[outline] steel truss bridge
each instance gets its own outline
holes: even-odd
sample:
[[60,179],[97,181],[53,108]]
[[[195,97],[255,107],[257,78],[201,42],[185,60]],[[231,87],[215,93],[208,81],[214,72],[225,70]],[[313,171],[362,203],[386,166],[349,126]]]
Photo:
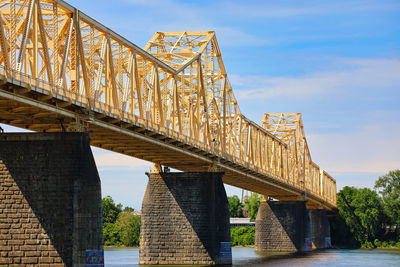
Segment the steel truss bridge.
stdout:
[[308,199],[308,208],[336,209],[336,181],[312,161],[305,136],[301,115],[296,113],[265,114],[260,124],[253,122],[241,113],[226,72],[215,33],[211,31],[157,32],[143,49],[137,46],[62,0],[0,0],[0,122],[34,131],[49,132],[72,131],[89,131],[92,145],[174,168],[183,171],[221,170],[225,172],[224,183],[282,200]]

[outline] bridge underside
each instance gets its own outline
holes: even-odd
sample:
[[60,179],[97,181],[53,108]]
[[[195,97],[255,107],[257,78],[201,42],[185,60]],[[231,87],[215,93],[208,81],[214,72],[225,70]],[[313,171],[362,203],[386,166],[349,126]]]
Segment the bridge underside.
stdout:
[[[24,84],[6,77],[0,77],[2,84],[0,88],[0,123],[6,124],[38,132],[85,131],[89,131],[91,145],[138,158],[152,162],[156,162],[186,172],[196,172],[207,171],[210,165],[215,161],[212,151],[207,151],[190,144],[189,140],[183,140],[173,131],[165,134],[157,130],[158,125],[147,123],[134,116],[118,117],[113,116],[111,111],[104,113],[92,106],[89,115],[87,111],[88,107],[86,102],[72,101],[61,95],[52,94],[40,88]],[[226,173],[223,178],[224,183],[285,201],[298,200],[304,200],[304,191],[300,190],[283,179],[278,180],[270,175],[254,172],[245,166],[230,161],[221,157],[217,163],[217,167]],[[307,194],[307,209],[321,209],[334,210],[334,206],[317,196]],[[89,123],[84,128],[80,128],[82,118]]]
[[307,201],[308,208],[332,210],[336,209],[336,180],[313,161],[308,147],[300,113],[266,113],[260,125],[245,117],[240,110],[225,68],[215,31],[156,32],[143,49],[113,31],[62,0],[0,0],[0,122],[40,132],[89,132],[92,145],[184,171],[223,171],[225,183],[249,190],[283,201]]

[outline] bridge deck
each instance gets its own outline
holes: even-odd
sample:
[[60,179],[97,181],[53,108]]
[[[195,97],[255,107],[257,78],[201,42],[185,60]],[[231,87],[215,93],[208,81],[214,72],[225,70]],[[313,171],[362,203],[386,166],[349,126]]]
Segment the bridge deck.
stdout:
[[324,208],[330,210],[336,208],[336,181],[312,162],[300,120],[290,130],[293,134],[282,139],[272,134],[270,117],[264,118],[262,127],[248,119],[241,114],[228,79],[214,32],[186,32],[156,33],[144,50],[139,48],[89,17],[62,1],[43,0],[39,1],[0,0],[0,81],[0,122],[36,131],[89,131],[92,145],[168,166],[183,171],[194,171],[207,170],[211,164],[226,172],[224,179],[225,183],[283,200],[295,200],[307,198],[309,208]]

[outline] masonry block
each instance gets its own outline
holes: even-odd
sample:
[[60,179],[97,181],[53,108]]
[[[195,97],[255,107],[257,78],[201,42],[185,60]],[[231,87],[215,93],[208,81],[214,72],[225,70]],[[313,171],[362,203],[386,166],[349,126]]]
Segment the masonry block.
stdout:
[[255,252],[290,252],[307,251],[311,250],[312,243],[311,240],[311,227],[310,220],[305,201],[261,201],[256,219],[255,238]]
[[7,245],[0,247],[0,253],[8,251],[7,257],[0,257],[0,263],[15,264],[61,264],[65,266],[84,266],[86,261],[86,250],[102,251],[103,247],[100,181],[90,147],[88,134],[84,133],[9,133],[0,135],[0,216],[0,226],[1,230],[0,241]]
[[309,210],[312,228],[312,249],[322,249],[331,247],[330,229],[330,225],[327,214],[326,210],[322,209],[312,209],[314,210]]
[[148,173],[149,179],[142,206],[140,249],[140,264],[208,264],[231,263],[230,235],[229,218],[229,208],[226,194],[222,180],[223,173],[202,172],[196,173],[163,173]]

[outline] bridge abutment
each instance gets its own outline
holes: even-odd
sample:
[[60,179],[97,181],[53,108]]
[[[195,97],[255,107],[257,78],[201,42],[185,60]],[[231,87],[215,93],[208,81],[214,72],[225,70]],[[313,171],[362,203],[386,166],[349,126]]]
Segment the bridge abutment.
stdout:
[[89,139],[87,133],[12,133],[8,134],[0,134],[0,264],[23,264],[62,264],[66,266],[84,266],[88,257],[92,256],[93,263],[101,263],[103,246],[101,200],[101,188],[98,174],[89,144]]
[[312,209],[314,210],[309,210],[312,228],[312,248],[315,249],[322,249],[331,247],[330,229],[330,225],[327,214],[326,210],[322,209]]
[[147,174],[149,179],[142,206],[142,219],[140,245],[140,264],[210,264],[231,263],[230,233],[229,220],[229,208],[226,194],[222,179],[223,173],[217,172],[205,172],[191,173],[179,172],[175,173],[165,172]]
[[311,251],[311,226],[309,214],[306,208],[306,201],[267,201],[263,200],[260,204],[256,220],[255,239],[255,252],[286,252]]

